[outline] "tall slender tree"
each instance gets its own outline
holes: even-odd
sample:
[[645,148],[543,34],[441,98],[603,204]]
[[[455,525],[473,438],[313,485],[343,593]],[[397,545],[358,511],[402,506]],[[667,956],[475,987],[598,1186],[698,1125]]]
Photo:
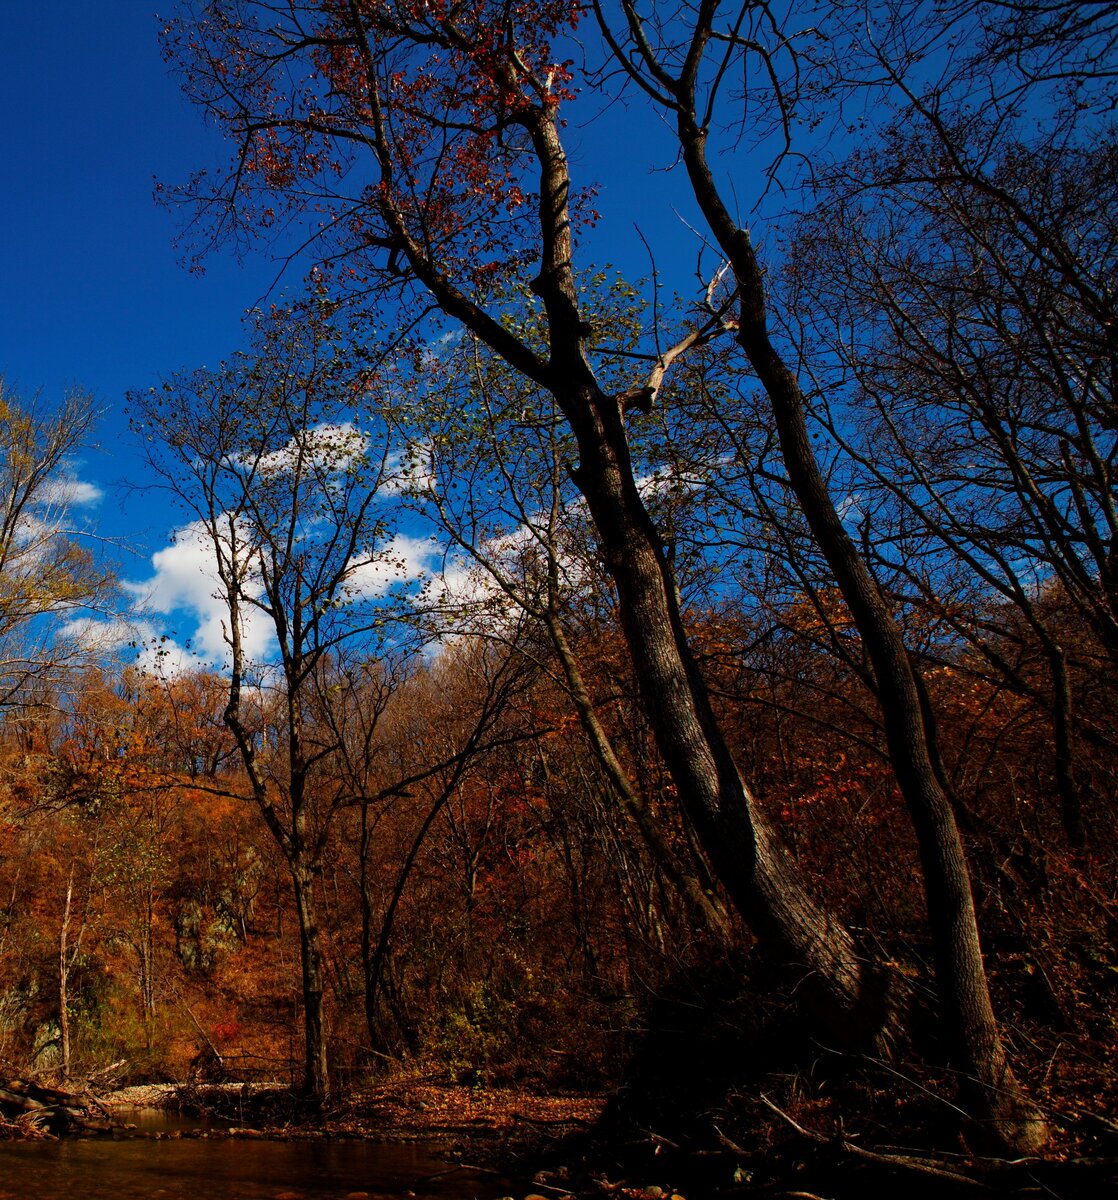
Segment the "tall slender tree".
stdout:
[[200,371],[133,398],[133,424],[146,443],[153,468],[193,520],[179,535],[194,538],[211,568],[220,605],[229,676],[224,720],[236,743],[250,795],[287,863],[299,921],[305,1053],[303,1091],[309,1101],[320,1104],[329,1094],[324,968],[316,885],[336,812],[352,798],[327,767],[337,748],[337,733],[313,714],[334,658],[343,649],[375,657],[384,624],[380,597],[395,572],[385,553],[385,526],[377,503],[387,455],[352,423],[340,393],[339,361],[328,323],[313,303],[307,311],[275,313],[260,327],[258,353],[241,355],[217,371]]

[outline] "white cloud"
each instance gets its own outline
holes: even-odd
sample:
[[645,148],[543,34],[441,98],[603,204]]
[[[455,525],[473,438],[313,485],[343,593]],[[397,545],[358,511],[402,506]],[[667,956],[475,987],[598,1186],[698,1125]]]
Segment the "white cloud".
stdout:
[[341,473],[351,469],[368,450],[370,439],[351,422],[324,422],[302,432],[281,449],[260,458],[256,464],[257,470],[264,475],[291,473],[302,459],[304,471],[308,463],[330,473]]
[[859,493],[851,493],[842,498],[836,505],[839,516],[845,525],[855,525],[864,518],[865,512],[862,498]]
[[[455,627],[499,632],[514,622],[522,606],[501,584],[500,579],[508,583],[514,594],[522,595],[527,604],[533,601],[532,593],[541,585],[542,552],[535,534],[528,526],[523,524],[487,539],[479,548],[483,562],[464,554],[448,556],[437,574],[432,577],[426,592],[426,600],[437,609],[444,610],[444,617]],[[560,557],[560,573],[565,573],[564,560]]]
[[448,631],[502,634],[512,629],[521,613],[521,605],[503,589],[491,573],[475,561],[457,557],[446,562],[442,571],[428,590],[427,599],[434,607]]
[[402,494],[422,494],[434,492],[436,483],[431,445],[421,442],[416,442],[405,449],[391,454],[386,458],[384,476],[379,488],[379,495],[387,497]]
[[[132,596],[136,612],[170,614],[185,612],[196,620],[196,630],[191,640],[197,654],[207,662],[222,663],[228,655],[226,636],[229,620],[227,604],[220,597],[221,588],[212,539],[203,522],[195,522],[176,531],[172,544],[152,555],[153,574],[148,580],[122,582],[123,590]],[[251,660],[262,657],[273,639],[263,615],[250,608],[244,615],[242,635],[245,652]]]
[[421,581],[429,574],[432,562],[441,554],[441,546],[432,538],[397,534],[383,549],[351,564],[344,590],[350,599],[376,599],[386,595],[394,585]]
[[61,628],[60,635],[73,644],[81,653],[99,656],[108,655],[128,647],[139,648],[133,664],[143,672],[163,678],[170,678],[196,671],[199,666],[198,657],[180,645],[172,637],[160,634],[153,624],[145,620],[105,619],[82,617],[68,622]]
[[103,497],[103,491],[99,486],[91,482],[69,477],[48,480],[35,493],[32,504],[21,513],[14,532],[16,543],[22,547],[44,547],[69,524],[68,517],[71,509],[95,506]]
[[152,636],[144,642],[135,662],[136,667],[146,674],[162,679],[171,679],[191,674],[199,669],[199,657],[189,651],[172,638],[165,636]]
[[89,507],[97,504],[102,500],[104,493],[100,486],[91,482],[72,478],[52,480],[40,491],[38,499],[45,505],[67,508],[74,507]]
[[144,623],[127,621],[123,619],[102,619],[84,615],[65,622],[59,629],[59,636],[73,643],[76,648],[91,654],[107,654],[144,639],[151,631]]
[[465,332],[461,327],[449,330],[433,340],[426,343],[423,352],[424,362],[429,365],[436,365],[448,361],[453,353],[466,337]]
[[[176,531],[172,544],[152,555],[153,574],[147,579],[121,583],[138,615],[156,613],[191,619],[194,629],[189,642],[197,659],[218,665],[228,660],[227,628],[230,619],[220,583],[211,536],[203,523],[195,522]],[[385,596],[395,585],[422,582],[443,551],[435,539],[398,534],[381,550],[353,562],[343,591],[347,601],[374,601]],[[250,606],[244,613],[242,637],[246,657],[258,663],[265,659],[274,644],[274,633],[266,616]],[[188,652],[172,639],[155,639],[156,644],[141,657],[150,668],[185,670]]]
[[699,471],[683,471],[668,468],[640,476],[635,480],[637,489],[643,501],[650,503],[660,496],[667,496],[673,493],[691,493],[703,489],[709,482],[708,478]]

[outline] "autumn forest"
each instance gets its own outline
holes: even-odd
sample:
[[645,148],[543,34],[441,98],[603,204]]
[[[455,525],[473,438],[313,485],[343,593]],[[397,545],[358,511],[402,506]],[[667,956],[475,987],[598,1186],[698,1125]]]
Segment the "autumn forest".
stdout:
[[[311,1123],[384,1080],[441,1079],[450,1087],[604,1098],[596,1151],[664,1156],[693,1194],[746,1194],[762,1163],[797,1146],[931,1187],[1088,1195],[1118,1151],[1114,1093],[1118,991],[1118,552],[1116,19],[1113,7],[1065,0],[784,4],[315,0],[185,2],[161,30],[166,65],[225,142],[226,162],[190,163],[156,191],[194,262],[263,242],[286,264],[276,288],[246,320],[242,348],[217,366],[170,373],[118,400],[147,468],[140,485],[171,506],[215,606],[191,658],[171,637],[120,633],[128,585],[111,553],[73,526],[59,485],[73,456],[97,438],[98,404],[79,391],[58,402],[4,388],[0,427],[0,1076],[55,1084],[279,1082]],[[619,120],[648,146],[648,202],[678,213],[671,238],[645,237],[647,270],[632,278],[613,264],[598,195],[611,185],[594,122]]]

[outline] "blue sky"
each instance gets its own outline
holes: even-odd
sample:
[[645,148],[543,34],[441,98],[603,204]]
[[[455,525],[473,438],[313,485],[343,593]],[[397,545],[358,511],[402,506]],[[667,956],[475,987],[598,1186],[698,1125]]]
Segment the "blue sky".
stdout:
[[150,0],[106,0],[92,5],[75,0],[0,0],[0,160],[4,163],[5,185],[0,191],[0,297],[0,372],[26,395],[41,389],[49,399],[73,384],[91,391],[104,411],[98,441],[79,466],[83,477],[95,479],[105,492],[98,519],[103,532],[142,554],[166,536],[166,514],[157,503],[115,485],[140,482],[139,465],[123,426],[122,401],[127,389],[146,385],[176,368],[216,361],[238,343],[240,314],[260,296],[271,273],[262,259],[240,267],[229,258],[214,259],[203,277],[185,271],[173,243],[176,219],[152,201],[154,178],[180,179],[195,162],[212,155],[220,140],[180,95],[159,54],[156,20]]
[[[73,385],[91,391],[103,413],[96,442],[72,465],[75,478],[97,485],[101,499],[81,514],[110,543],[124,581],[150,580],[158,564],[179,572],[183,588],[197,572],[197,555],[176,557],[167,547],[177,518],[158,493],[139,490],[146,482],[142,459],[126,428],[124,396],[180,369],[216,363],[242,342],[241,314],[266,296],[277,270],[265,250],[240,265],[228,254],[212,255],[202,276],[188,273],[174,244],[180,220],[152,200],[155,179],[178,182],[199,166],[224,157],[221,138],[183,98],[158,49],[159,24],[150,0],[0,0],[0,157],[6,184],[0,191],[0,297],[0,374],[26,396],[41,390],[49,401]],[[681,288],[690,288],[698,244],[685,223],[688,204],[683,181],[662,172],[673,161],[669,137],[663,136],[659,174],[650,177],[646,152],[657,142],[654,117],[630,114],[616,104],[602,118],[593,99],[583,109],[595,119],[590,133],[571,125],[567,144],[579,182],[604,179],[597,207],[604,213],[594,257],[624,269],[633,277],[649,274],[650,262],[636,226],[656,248],[657,266]],[[170,622],[181,640],[201,618],[188,610]]]
[[[0,0],[0,155],[5,182],[0,192],[0,375],[26,395],[41,390],[48,401],[74,385],[91,392],[103,413],[98,438],[70,468],[84,487],[71,490],[87,500],[78,515],[112,546],[127,598],[142,594],[141,583],[154,582],[167,613],[155,631],[215,644],[220,637],[207,601],[202,549],[187,536],[171,547],[178,516],[147,484],[142,456],[127,431],[123,401],[129,389],[143,389],[182,369],[216,364],[243,343],[241,315],[269,295],[278,267],[265,248],[242,264],[226,253],[211,254],[204,275],[189,274],[174,243],[181,219],[154,204],[154,181],[175,182],[226,157],[220,136],[183,97],[160,54],[155,0]],[[565,139],[576,187],[598,182],[601,221],[581,257],[582,266],[616,267],[634,282],[650,273],[649,244],[661,277],[661,296],[696,293],[700,227],[670,132],[637,94],[630,109],[588,94],[569,111]],[[711,162],[764,252],[774,249],[770,226],[749,212],[766,158],[736,144],[732,127],[721,135],[728,154]],[[852,140],[828,125],[797,131],[797,145],[818,154],[842,155]],[[893,111],[870,96],[853,116],[866,119],[868,137]],[[933,55],[918,69],[934,76],[943,64]],[[170,16],[178,0],[161,0]],[[787,202],[774,192],[769,208]]]

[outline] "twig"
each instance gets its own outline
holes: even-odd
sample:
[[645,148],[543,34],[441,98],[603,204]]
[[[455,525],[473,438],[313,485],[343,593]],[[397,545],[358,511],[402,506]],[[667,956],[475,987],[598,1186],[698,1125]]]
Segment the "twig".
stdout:
[[[560,1187],[542,1182],[534,1179],[530,1187],[533,1192],[544,1190],[565,1196],[570,1194],[570,1187]],[[501,1175],[501,1172],[480,1167],[473,1166],[469,1169],[483,1171],[492,1175]]]
[[735,1142],[731,1139],[717,1126],[712,1126],[720,1144],[734,1154],[744,1158],[748,1157],[747,1152]]
[[1079,1119],[1081,1123],[1090,1126],[1097,1125],[1101,1130],[1113,1135],[1118,1133],[1118,1123],[1115,1122],[1099,1114],[1092,1112],[1082,1112]]
[[678,1151],[682,1149],[679,1144],[659,1134],[652,1130],[642,1130],[650,1139],[659,1144]]
[[433,1182],[460,1171],[473,1171],[486,1174],[495,1175],[500,1173],[489,1168],[462,1162],[458,1162],[449,1168],[426,1177],[426,1182]]

